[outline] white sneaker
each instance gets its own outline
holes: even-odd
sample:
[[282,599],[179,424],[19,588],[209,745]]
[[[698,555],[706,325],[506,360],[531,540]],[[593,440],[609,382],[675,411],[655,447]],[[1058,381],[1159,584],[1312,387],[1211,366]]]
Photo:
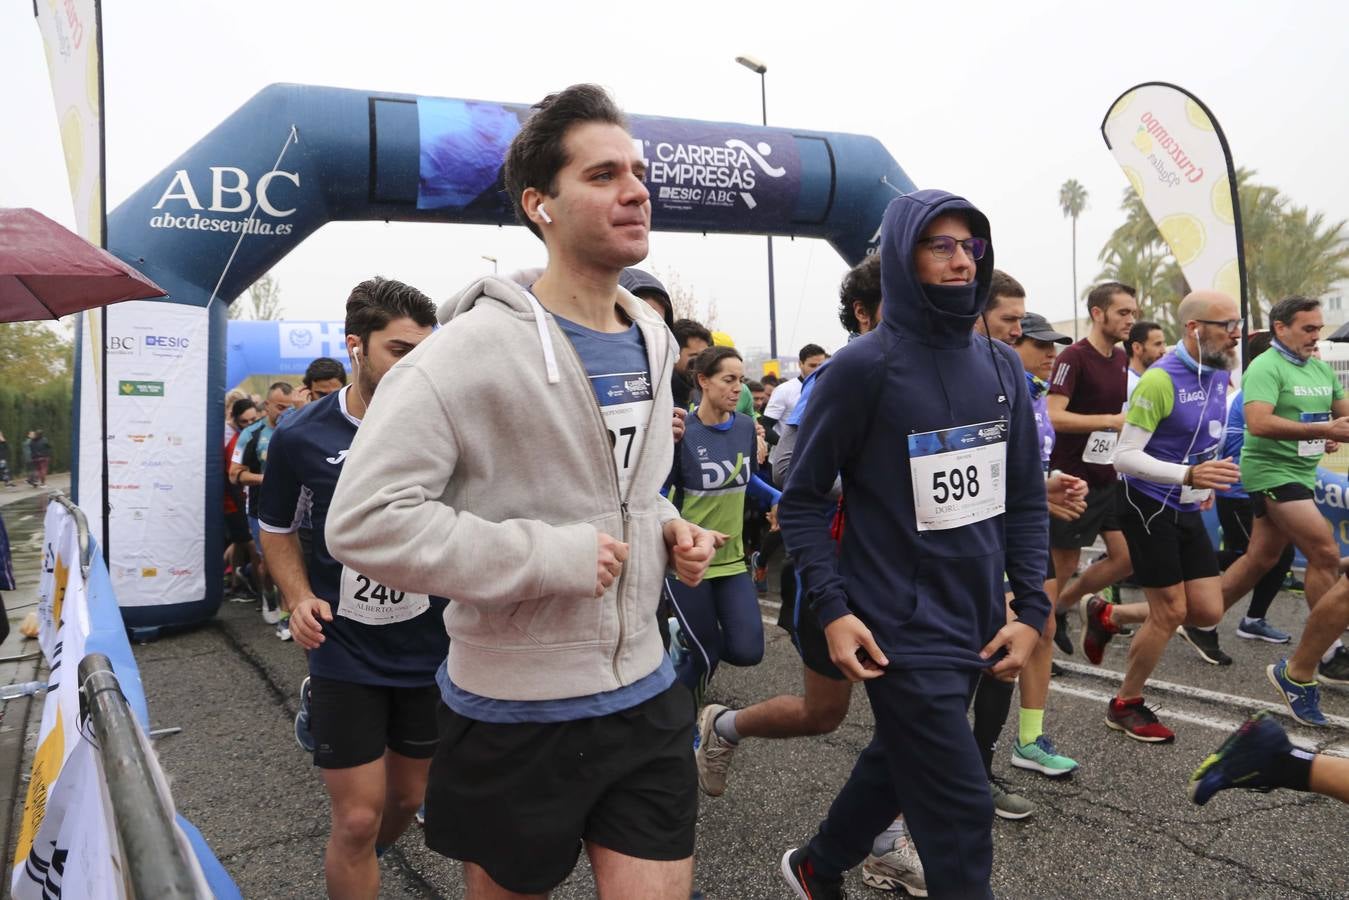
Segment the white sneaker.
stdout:
[[282,619],[278,619],[275,625],[275,632],[278,639],[282,641],[292,641],[292,636],[289,627],[289,617]]
[[275,625],[281,621],[281,611],[279,603],[275,598],[264,591],[261,602],[262,606],[261,613],[265,623],[271,625]]
[[725,705],[710,704],[704,707],[698,718],[698,745],[695,752],[699,785],[703,792],[710,796],[720,796],[725,790],[728,772],[732,757],[738,745],[725,740],[717,734],[714,725],[716,717],[729,709]]
[[927,897],[928,893],[922,863],[907,831],[907,826],[890,851],[879,857],[869,854],[863,864],[862,877],[864,884],[873,888],[892,892],[902,890],[912,897]]

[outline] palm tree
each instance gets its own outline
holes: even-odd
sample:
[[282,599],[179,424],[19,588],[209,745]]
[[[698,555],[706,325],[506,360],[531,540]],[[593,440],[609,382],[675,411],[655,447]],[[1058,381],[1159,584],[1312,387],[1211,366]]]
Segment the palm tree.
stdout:
[[1060,188],[1059,203],[1064,215],[1072,220],[1072,266],[1074,311],[1074,340],[1078,337],[1078,327],[1077,300],[1078,296],[1076,262],[1076,227],[1078,218],[1086,207],[1088,195],[1086,189],[1075,179],[1069,179]]

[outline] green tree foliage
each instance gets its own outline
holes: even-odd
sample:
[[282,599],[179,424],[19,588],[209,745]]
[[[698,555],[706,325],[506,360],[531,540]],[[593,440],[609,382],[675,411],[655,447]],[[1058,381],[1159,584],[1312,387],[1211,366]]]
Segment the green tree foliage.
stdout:
[[[1324,215],[1294,204],[1276,188],[1256,183],[1254,170],[1239,169],[1237,175],[1252,331],[1264,328],[1266,310],[1278,300],[1294,294],[1319,297],[1341,280],[1349,279],[1349,221],[1327,223]],[[1098,257],[1103,266],[1097,280],[1117,280],[1137,288],[1142,315],[1160,323],[1172,341],[1177,337],[1181,323],[1176,321],[1176,306],[1190,288],[1141,200],[1130,187],[1125,189],[1120,209],[1126,215],[1123,223],[1113,232]]]
[[58,380],[27,390],[19,389],[7,383],[0,384],[0,431],[7,440],[11,473],[17,479],[22,470],[22,452],[20,444],[31,429],[42,429],[52,448],[51,471],[64,471],[70,467],[72,415],[72,397],[69,382]]
[[62,331],[46,322],[0,323],[0,430],[8,444],[11,472],[17,475],[21,470],[22,453],[20,445],[30,429],[42,429],[52,446],[53,456],[51,468],[58,471],[70,467],[73,346]]

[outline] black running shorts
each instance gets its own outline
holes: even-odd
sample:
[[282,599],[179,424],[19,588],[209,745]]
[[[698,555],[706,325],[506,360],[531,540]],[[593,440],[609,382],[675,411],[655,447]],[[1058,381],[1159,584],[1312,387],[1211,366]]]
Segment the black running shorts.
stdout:
[[226,544],[238,544],[241,548],[252,542],[252,536],[246,516],[241,512],[224,513],[225,522]]
[[1087,508],[1077,520],[1065,521],[1050,517],[1050,546],[1059,549],[1078,549],[1091,546],[1100,533],[1121,530],[1119,515],[1116,508],[1120,482],[1112,482],[1106,485],[1090,488],[1087,495]]
[[781,597],[782,605],[779,617],[779,625],[787,630],[807,669],[831,680],[846,681],[846,676],[833,664],[824,632],[813,610],[805,598],[800,578],[789,561],[784,565]]
[[1132,580],[1142,588],[1168,587],[1187,581],[1220,575],[1216,553],[1200,513],[1196,511],[1180,511],[1134,489],[1125,488],[1122,493],[1121,512],[1120,516],[1134,571]]
[[698,793],[693,747],[694,707],[690,692],[679,683],[636,707],[608,715],[566,722],[501,724],[472,720],[439,704],[440,743],[431,765],[426,797],[425,835],[427,847],[449,858],[476,863],[501,887],[519,893],[545,893],[565,880],[574,867],[584,840],[626,855],[649,860],[681,860],[693,855]]
[[432,757],[437,742],[436,709],[440,702],[439,690],[435,685],[412,687],[384,687],[311,676],[310,729],[315,742],[314,765],[326,769],[350,768],[375,761],[383,756],[386,748],[405,757],[422,760]]
[[1310,499],[1314,499],[1314,491],[1302,484],[1296,483],[1288,483],[1263,490],[1249,492],[1252,508],[1252,515],[1257,518],[1266,516],[1267,502],[1283,503]]

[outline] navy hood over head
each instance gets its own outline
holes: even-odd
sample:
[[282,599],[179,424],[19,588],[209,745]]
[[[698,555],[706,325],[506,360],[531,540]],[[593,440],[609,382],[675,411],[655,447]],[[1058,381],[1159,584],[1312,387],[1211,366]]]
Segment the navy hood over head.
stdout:
[[[885,213],[881,232],[882,322],[877,329],[842,348],[822,371],[800,424],[793,466],[778,510],[782,533],[822,627],[850,612],[866,623],[893,668],[985,668],[979,652],[1005,622],[1004,572],[1014,592],[1013,609],[1019,620],[1041,632],[1050,608],[1043,586],[1048,560],[1048,516],[1035,420],[1020,360],[1010,347],[972,332],[988,294],[994,264],[988,219],[963,197],[928,189],[894,199]],[[933,490],[933,484],[914,483],[909,454],[910,436],[967,425],[992,426],[1006,436],[1006,457],[1001,477],[1005,498],[1005,512],[956,528],[918,530],[914,492]],[[923,285],[913,262],[924,229],[947,212],[964,215],[973,235],[991,242],[968,285]],[[830,539],[831,487],[841,473],[846,517],[841,546]]]

